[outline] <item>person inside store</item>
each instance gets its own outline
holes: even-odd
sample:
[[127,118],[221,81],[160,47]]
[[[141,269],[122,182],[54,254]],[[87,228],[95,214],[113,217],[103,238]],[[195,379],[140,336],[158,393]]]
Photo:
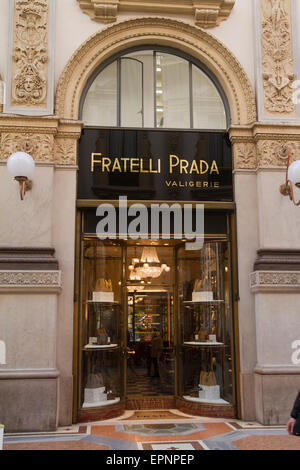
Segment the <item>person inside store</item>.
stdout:
[[287,423],[287,432],[291,435],[300,436],[300,390],[295,401],[293,408],[291,412],[291,417]]
[[153,363],[154,370],[154,374],[153,377],[158,378],[160,377],[159,370],[159,359],[160,359],[163,352],[163,341],[160,333],[157,328],[154,328],[154,331],[153,336],[151,342],[151,367]]

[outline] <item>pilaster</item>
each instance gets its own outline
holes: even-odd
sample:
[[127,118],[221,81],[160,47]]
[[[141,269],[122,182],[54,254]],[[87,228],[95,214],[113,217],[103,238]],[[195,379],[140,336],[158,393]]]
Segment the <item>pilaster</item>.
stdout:
[[38,115],[53,115],[54,99],[54,30],[55,0],[10,0],[10,40],[7,58],[8,66],[6,80],[6,98],[4,106],[4,112],[31,116]]

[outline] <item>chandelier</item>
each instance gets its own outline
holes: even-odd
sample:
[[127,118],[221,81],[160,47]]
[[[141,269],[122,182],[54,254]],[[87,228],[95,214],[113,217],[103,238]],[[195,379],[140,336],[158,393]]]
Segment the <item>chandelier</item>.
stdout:
[[144,247],[142,253],[141,259],[137,258],[133,258],[132,263],[129,267],[130,273],[130,280],[137,280],[158,278],[162,273],[164,271],[169,272],[171,268],[164,263],[160,263],[157,252],[155,247]]

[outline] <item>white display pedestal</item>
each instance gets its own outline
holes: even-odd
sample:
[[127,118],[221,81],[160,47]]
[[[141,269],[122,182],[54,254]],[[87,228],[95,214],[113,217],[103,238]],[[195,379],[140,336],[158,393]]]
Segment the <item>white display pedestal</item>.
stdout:
[[199,398],[212,401],[211,400],[215,401],[216,400],[220,400],[220,386],[217,385],[213,386],[208,386],[199,384],[199,388],[200,386],[202,390],[199,390]]
[[120,398],[115,398],[117,399],[108,400],[99,402],[91,403],[84,403],[82,406],[82,408],[91,408],[102,407],[118,403],[119,401],[120,403]]
[[0,451],[3,450],[3,440],[4,430],[4,426],[2,425],[0,425]]

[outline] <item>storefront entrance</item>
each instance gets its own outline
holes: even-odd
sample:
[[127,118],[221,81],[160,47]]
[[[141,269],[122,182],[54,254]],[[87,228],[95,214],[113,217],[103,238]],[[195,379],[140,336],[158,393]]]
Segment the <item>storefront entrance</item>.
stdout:
[[106,416],[107,410],[136,407],[160,407],[178,400],[192,407],[210,406],[212,412],[222,406],[234,415],[235,403],[234,358],[232,339],[233,334],[231,246],[228,234],[209,236],[201,250],[186,251],[184,240],[145,240],[121,242],[99,240],[90,234],[83,234],[81,256],[81,297],[79,305],[79,355],[78,408],[79,418],[83,420]]
[[84,126],[79,144],[77,203],[77,264],[76,279],[78,295],[75,311],[76,344],[74,362],[75,382],[74,420],[100,419],[120,415],[124,409],[178,408],[191,413],[232,417],[236,415],[235,345],[234,300],[237,296],[234,250],[234,226],[235,210],[232,179],[232,154],[227,129],[230,117],[226,98],[217,80],[202,64],[178,51],[150,46],[129,50],[107,60],[91,76],[82,95],[80,113]]

